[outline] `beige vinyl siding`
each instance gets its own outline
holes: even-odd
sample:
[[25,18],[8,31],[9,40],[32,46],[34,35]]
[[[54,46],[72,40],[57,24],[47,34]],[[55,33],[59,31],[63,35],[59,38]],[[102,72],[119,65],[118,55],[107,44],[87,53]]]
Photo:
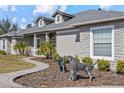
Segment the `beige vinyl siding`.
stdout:
[[57,46],[57,52],[62,56],[67,55],[65,56],[70,55],[75,56],[76,55],[80,55],[80,33],[79,32],[75,32],[75,30],[71,30],[67,31],[63,31],[57,32],[56,39],[57,44],[56,42]]

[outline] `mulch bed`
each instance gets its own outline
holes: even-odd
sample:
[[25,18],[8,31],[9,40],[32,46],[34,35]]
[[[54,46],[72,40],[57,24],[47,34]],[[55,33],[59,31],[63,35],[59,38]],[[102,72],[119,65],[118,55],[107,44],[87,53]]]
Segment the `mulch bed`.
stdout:
[[[123,86],[124,84],[124,75],[120,75],[113,72],[102,72],[95,69],[94,71],[93,69],[93,74],[94,78],[93,81],[89,81],[89,79],[85,73],[83,72],[85,71],[81,71],[77,73],[78,77],[78,80],[74,81],[72,81],[68,80],[70,75],[70,71],[69,71],[66,73],[61,73],[58,68],[58,64],[57,63],[52,61],[53,60],[44,59],[46,58],[34,57],[36,58],[32,58],[32,60],[35,60],[47,63],[48,65],[49,63],[49,68],[46,69],[42,71],[37,72],[32,74],[26,75],[15,80],[15,82],[17,82],[19,84],[29,87],[42,88],[40,87],[45,88],[50,88],[71,87],[79,87],[96,86]],[[70,64],[66,64],[67,68],[67,70],[70,70]]]

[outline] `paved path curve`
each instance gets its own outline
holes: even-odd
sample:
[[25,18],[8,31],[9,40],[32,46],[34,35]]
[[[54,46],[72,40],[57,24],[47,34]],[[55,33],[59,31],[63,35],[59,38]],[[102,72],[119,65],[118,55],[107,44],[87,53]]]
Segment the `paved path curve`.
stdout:
[[35,72],[40,71],[49,67],[49,65],[41,62],[35,61],[30,59],[31,57],[27,58],[23,58],[22,60],[26,62],[35,64],[37,65],[33,68],[22,70],[14,72],[8,73],[0,74],[0,88],[24,88],[25,86],[18,85],[18,84],[13,81],[14,79],[18,77],[23,75],[28,74]]

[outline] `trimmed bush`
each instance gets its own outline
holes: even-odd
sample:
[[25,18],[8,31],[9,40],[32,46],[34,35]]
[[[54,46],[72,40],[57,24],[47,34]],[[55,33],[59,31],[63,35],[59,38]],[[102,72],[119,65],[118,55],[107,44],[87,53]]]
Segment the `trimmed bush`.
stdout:
[[76,54],[74,58],[76,62],[80,62],[79,56],[77,55]]
[[0,54],[2,55],[6,55],[7,54],[4,50],[0,50]]
[[89,65],[87,64],[92,64],[93,63],[91,58],[89,57],[84,57],[82,60],[83,63]]
[[124,60],[118,60],[116,68],[117,73],[122,74],[124,74]]
[[59,54],[55,53],[52,55],[52,59],[56,62],[59,58]]
[[67,56],[64,56],[64,63],[68,63]]
[[98,59],[97,61],[98,65],[97,65],[99,70],[102,71],[109,71],[110,63],[109,61],[103,59],[101,60]]

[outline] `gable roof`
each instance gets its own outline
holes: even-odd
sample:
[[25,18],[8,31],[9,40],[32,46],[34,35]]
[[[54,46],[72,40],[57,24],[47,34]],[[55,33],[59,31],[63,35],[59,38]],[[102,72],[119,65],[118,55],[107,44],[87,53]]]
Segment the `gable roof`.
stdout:
[[41,16],[39,16],[36,20],[35,22],[38,22],[40,19],[44,19],[42,20],[53,22],[55,20],[47,17]]
[[88,11],[84,11],[77,13],[73,14],[74,16],[74,17],[67,21],[65,21],[61,23],[58,24],[52,23],[43,27],[41,27],[35,26],[29,29],[25,29],[25,31],[20,31],[20,34],[29,34],[41,32],[40,33],[42,32],[49,31],[55,31],[63,29],[72,28],[78,25],[86,25],[96,23],[102,22],[106,22],[116,20],[124,19],[124,12],[117,11],[113,11],[112,9],[112,11],[98,10],[86,10]]
[[52,17],[54,17],[58,14],[65,16],[71,17],[71,18],[75,16],[61,11],[58,10],[52,14]]
[[124,19],[124,12],[117,11],[111,10],[106,11],[108,10],[104,11],[106,10],[87,10],[89,11],[85,11],[78,13],[75,14],[76,18],[75,21],[77,21],[73,23],[78,25],[80,24],[84,25],[82,24],[87,24],[99,22],[110,21],[115,20]]
[[124,12],[117,11],[113,11],[97,10],[86,10],[88,11],[83,11],[78,13],[72,14],[76,17],[73,17],[73,18],[69,20],[58,24],[52,23],[43,27],[36,27],[36,26],[31,28],[28,32],[28,30],[23,32],[25,34],[39,32],[50,31],[64,29],[71,28],[75,26],[76,25],[83,25],[102,22],[108,21],[112,21],[115,20],[124,19]]

